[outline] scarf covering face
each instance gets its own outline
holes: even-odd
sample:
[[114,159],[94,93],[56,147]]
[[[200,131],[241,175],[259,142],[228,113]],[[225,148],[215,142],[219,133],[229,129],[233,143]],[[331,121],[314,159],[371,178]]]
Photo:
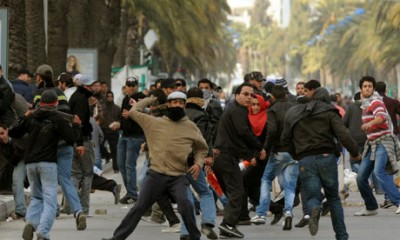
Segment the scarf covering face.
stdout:
[[260,108],[260,112],[256,114],[252,114],[251,106],[248,107],[249,112],[249,116],[248,116],[250,124],[252,128],[253,132],[256,136],[260,136],[262,133],[265,126],[267,122],[267,109],[270,105],[270,103],[269,102],[264,100],[264,99],[261,95],[255,94],[254,94],[258,100],[259,102]]

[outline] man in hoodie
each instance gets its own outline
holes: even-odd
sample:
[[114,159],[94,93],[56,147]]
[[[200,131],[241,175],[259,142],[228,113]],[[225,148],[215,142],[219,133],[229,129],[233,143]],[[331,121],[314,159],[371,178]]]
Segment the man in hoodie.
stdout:
[[345,127],[337,110],[330,102],[329,93],[325,88],[315,88],[311,99],[308,103],[297,105],[289,109],[285,116],[283,132],[281,136],[281,140],[282,146],[289,150],[294,159],[298,159],[300,167],[300,179],[306,195],[308,209],[312,212],[309,222],[309,230],[312,236],[316,235],[318,231],[318,224],[321,211],[321,206],[322,198],[321,188],[323,188],[330,208],[333,227],[336,234],[336,239],[345,240],[349,239],[344,220],[344,214],[338,188],[338,173],[335,153],[337,152],[337,144],[334,139],[337,138],[347,149],[354,158],[360,159],[358,148],[356,144]]
[[67,121],[57,110],[58,99],[56,94],[51,90],[46,90],[41,94],[40,106],[37,110],[27,117],[22,120],[15,128],[11,129],[9,133],[11,137],[22,137],[25,133],[29,133],[29,140],[27,145],[25,161],[32,194],[32,198],[26,214],[26,224],[23,231],[22,238],[25,240],[32,240],[34,231],[36,232],[37,238],[41,240],[50,239],[49,233],[56,217],[57,205],[57,190],[58,186],[57,171],[57,147],[59,140],[63,140],[71,146],[74,142],[74,137],[72,129],[71,122]]

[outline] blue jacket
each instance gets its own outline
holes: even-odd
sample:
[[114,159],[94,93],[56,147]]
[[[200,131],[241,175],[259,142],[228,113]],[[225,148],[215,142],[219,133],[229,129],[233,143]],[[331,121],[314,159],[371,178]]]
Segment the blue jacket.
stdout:
[[15,92],[20,94],[25,98],[27,102],[32,103],[33,103],[33,88],[26,82],[22,80],[18,79],[15,80],[11,82],[11,83]]

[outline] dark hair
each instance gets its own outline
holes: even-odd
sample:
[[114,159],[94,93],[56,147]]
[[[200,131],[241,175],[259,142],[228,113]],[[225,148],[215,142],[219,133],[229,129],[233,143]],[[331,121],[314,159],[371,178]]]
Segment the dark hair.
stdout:
[[353,98],[356,102],[357,101],[361,99],[361,95],[360,92],[356,92],[358,93],[355,93]]
[[308,89],[309,90],[313,90],[318,88],[322,86],[321,85],[319,81],[312,79],[310,80],[306,83],[305,82],[304,88]]
[[[0,122],[0,127],[4,129],[8,129],[9,128],[7,124],[1,121]],[[0,67],[0,69],[1,69],[1,68]]]
[[363,84],[365,81],[370,82],[372,83],[373,87],[374,90],[376,86],[376,82],[374,78],[375,77],[369,76],[364,76],[360,79],[359,84],[359,88],[361,89]]
[[203,98],[204,95],[203,92],[200,88],[196,87],[189,89],[189,91],[187,93],[187,98],[192,98],[196,97],[199,98]]
[[271,93],[275,98],[276,99],[285,99],[286,97],[286,89],[282,86],[276,85],[272,87]]
[[210,89],[214,89],[214,86],[212,82],[208,79],[204,78],[204,79],[199,80],[197,86],[199,87],[201,83],[205,83],[209,85]]
[[254,88],[253,87],[253,85],[247,82],[245,82],[243,83],[237,87],[235,91],[235,95],[237,95],[241,93],[242,88],[247,86],[248,87]]
[[55,85],[52,78],[52,75],[45,74],[47,75],[38,74],[43,81],[39,86],[39,88],[41,87],[50,88],[55,87]]
[[248,73],[244,75],[244,82],[249,82],[252,78],[251,77],[251,73]]
[[386,84],[382,81],[380,81],[376,83],[376,85],[375,89],[378,93],[383,94],[386,92]]
[[109,89],[106,93],[106,97],[108,94],[112,94],[113,98],[114,97],[114,93],[110,90]]
[[186,85],[186,81],[184,79],[178,78],[174,80],[176,81],[174,82],[178,83],[178,81],[181,82],[183,87],[187,86]]
[[167,101],[167,97],[163,90],[161,89],[157,89],[153,90],[149,92],[149,96],[153,96],[158,98],[157,99],[160,105],[161,104],[165,104]]
[[271,93],[272,89],[275,85],[273,82],[269,81],[265,83],[267,84],[264,85],[264,89],[267,93]]
[[108,87],[108,83],[104,81],[100,81],[100,83],[101,85],[106,84]]
[[65,82],[67,87],[69,87],[73,86],[73,80],[70,74],[65,72],[64,72],[60,74],[58,78],[58,81],[61,82]]

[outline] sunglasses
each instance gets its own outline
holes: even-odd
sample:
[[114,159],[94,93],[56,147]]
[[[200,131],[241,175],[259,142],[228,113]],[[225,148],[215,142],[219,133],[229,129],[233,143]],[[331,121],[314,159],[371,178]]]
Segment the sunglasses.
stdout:
[[182,86],[184,84],[180,83],[176,83],[175,86],[178,87]]

